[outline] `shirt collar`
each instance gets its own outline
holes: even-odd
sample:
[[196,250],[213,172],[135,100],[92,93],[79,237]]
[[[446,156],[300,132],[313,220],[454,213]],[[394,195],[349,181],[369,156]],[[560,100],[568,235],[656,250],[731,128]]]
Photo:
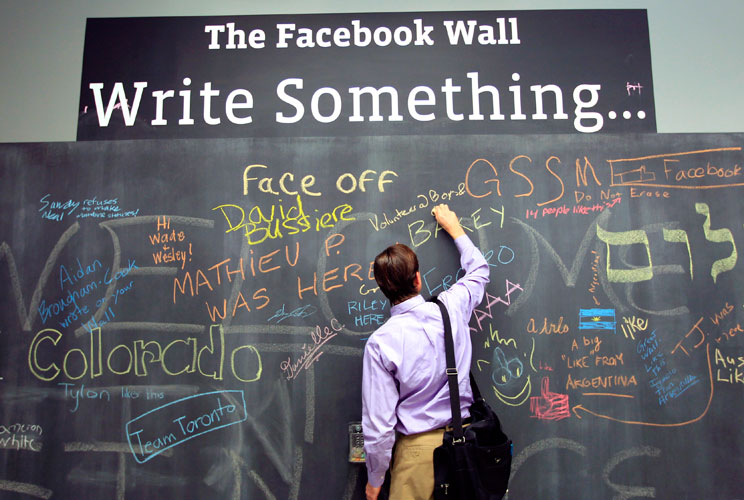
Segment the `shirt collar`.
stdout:
[[425,299],[421,295],[417,295],[405,301],[395,305],[390,309],[391,316],[404,313],[409,311],[415,307],[425,302]]

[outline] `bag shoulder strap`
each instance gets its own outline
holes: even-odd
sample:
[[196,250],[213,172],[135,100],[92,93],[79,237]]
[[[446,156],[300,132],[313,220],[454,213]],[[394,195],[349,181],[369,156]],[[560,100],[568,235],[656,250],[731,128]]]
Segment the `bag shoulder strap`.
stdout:
[[[446,372],[448,380],[452,417],[452,425],[455,439],[454,442],[464,441],[463,435],[462,420],[460,408],[460,400],[458,380],[458,373],[455,360],[454,351],[454,344],[452,335],[451,322],[447,309],[437,296],[435,296],[430,299],[439,306],[441,312],[444,326],[444,337],[446,361]],[[471,372],[470,374],[471,385],[475,383]],[[474,386],[475,392],[478,386]],[[478,395],[480,396],[479,390]]]

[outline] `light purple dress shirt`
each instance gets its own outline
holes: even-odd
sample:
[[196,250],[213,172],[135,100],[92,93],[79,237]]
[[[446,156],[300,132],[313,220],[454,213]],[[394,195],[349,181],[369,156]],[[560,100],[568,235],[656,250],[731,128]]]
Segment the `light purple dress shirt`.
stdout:
[[[451,422],[451,408],[447,383],[443,322],[438,306],[419,295],[391,307],[391,317],[369,338],[364,351],[362,388],[363,410],[362,419],[368,481],[374,487],[382,485],[390,460],[396,431],[406,435],[428,431],[446,426]],[[468,323],[474,309],[482,299],[486,285],[489,281],[489,267],[481,252],[477,249],[467,235],[462,235],[455,240],[465,275],[438,296],[447,308],[451,321],[463,419],[469,415],[469,408],[473,400],[469,377],[472,353],[472,347]]]

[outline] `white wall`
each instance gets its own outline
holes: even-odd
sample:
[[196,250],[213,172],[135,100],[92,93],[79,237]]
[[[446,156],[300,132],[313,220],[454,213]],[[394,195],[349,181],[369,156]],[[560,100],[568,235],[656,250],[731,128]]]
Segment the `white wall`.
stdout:
[[658,132],[744,132],[744,0],[565,0],[561,2],[542,0],[503,1],[467,0],[457,3],[440,0],[330,0],[267,2],[228,0],[31,0],[0,0],[0,142],[75,141],[85,25],[86,17],[181,16],[361,12],[484,10],[585,9],[643,8],[648,11]]

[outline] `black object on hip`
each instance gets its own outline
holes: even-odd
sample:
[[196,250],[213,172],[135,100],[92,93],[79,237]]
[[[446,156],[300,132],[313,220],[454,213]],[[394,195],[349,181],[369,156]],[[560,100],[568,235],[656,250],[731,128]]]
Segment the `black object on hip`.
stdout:
[[436,302],[441,311],[444,324],[447,370],[452,416],[451,430],[445,430],[442,445],[434,450],[434,500],[499,500],[507,493],[512,459],[512,442],[502,430],[498,417],[481,395],[471,371],[470,378],[474,401],[470,408],[472,423],[463,429],[460,407],[460,400],[450,320],[446,307],[434,296],[431,301]]

